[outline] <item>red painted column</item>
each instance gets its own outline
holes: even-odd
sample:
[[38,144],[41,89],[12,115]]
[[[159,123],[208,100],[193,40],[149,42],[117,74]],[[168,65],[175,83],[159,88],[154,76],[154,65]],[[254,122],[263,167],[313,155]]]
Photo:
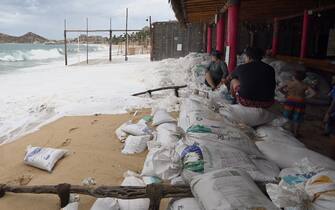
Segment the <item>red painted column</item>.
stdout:
[[238,27],[239,17],[240,0],[230,0],[228,8],[228,24],[227,31],[228,29],[227,38],[227,44],[229,48],[229,57],[228,68],[229,72],[235,71],[234,70],[236,66],[237,46]]
[[302,58],[306,57],[308,48],[308,36],[309,22],[309,18],[308,11],[306,10],[304,11],[303,22],[302,34],[301,41],[300,58]]
[[273,32],[272,47],[271,54],[273,57],[277,55],[278,49],[278,37],[279,23],[277,18],[274,18]]
[[224,16],[223,18],[220,14],[219,16],[216,29],[216,50],[221,51],[219,52],[223,52],[224,44]]
[[210,54],[212,50],[212,27],[209,25],[207,28],[207,53],[208,53]]

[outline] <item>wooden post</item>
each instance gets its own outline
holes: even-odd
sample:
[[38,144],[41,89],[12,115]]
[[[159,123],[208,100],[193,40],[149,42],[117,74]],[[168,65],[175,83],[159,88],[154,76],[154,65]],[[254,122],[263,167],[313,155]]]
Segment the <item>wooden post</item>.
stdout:
[[125,48],[125,61],[128,61],[128,8],[126,8],[126,33]]
[[229,48],[229,59],[228,68],[229,72],[233,72],[236,66],[237,46],[238,26],[238,22],[239,22],[238,18],[239,16],[240,0],[231,0],[229,1],[228,12],[228,35],[227,40]]
[[89,51],[88,44],[88,18],[86,18],[86,62],[88,65],[88,52]]
[[210,54],[212,50],[212,29],[211,25],[208,25],[207,30],[207,53],[208,53]]
[[218,17],[219,18],[218,21],[216,31],[216,50],[221,52],[221,53],[223,52],[224,42],[224,18],[222,14],[219,14]]
[[274,18],[273,31],[272,47],[272,50],[271,54],[273,57],[277,55],[278,49],[278,39],[279,41],[278,36],[279,26],[279,22],[277,18]]
[[65,66],[69,65],[68,64],[67,53],[67,39],[66,24],[66,19],[64,19],[64,50],[65,62]]
[[302,34],[301,41],[300,58],[305,58],[307,54],[308,46],[308,38],[309,22],[309,15],[307,10],[304,11],[303,22]]
[[150,61],[153,61],[153,37],[152,24],[152,20],[150,15],[149,18],[149,28],[150,44]]
[[112,20],[110,17],[110,24],[109,39],[109,60],[111,63],[112,59]]
[[160,204],[162,197],[162,189],[160,185],[156,184],[150,184],[152,185],[147,185],[146,190],[147,195],[149,196],[150,202],[149,206],[149,210],[159,210],[160,208]]

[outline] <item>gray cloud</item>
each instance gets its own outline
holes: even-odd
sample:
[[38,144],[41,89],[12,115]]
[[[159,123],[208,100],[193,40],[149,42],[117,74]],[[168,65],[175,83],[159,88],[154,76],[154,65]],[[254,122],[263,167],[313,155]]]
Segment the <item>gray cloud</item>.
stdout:
[[62,39],[63,21],[66,17],[68,23],[68,27],[75,28],[84,28],[86,16],[89,18],[89,24],[90,28],[104,28],[109,27],[109,17],[113,18],[113,28],[124,28],[125,20],[125,8],[129,7],[129,28],[141,28],[147,24],[145,20],[150,14],[153,18],[153,21],[159,21],[175,19],[172,10],[169,5],[167,0],[0,0],[0,32],[16,35],[21,35],[26,32],[31,31],[53,39]]

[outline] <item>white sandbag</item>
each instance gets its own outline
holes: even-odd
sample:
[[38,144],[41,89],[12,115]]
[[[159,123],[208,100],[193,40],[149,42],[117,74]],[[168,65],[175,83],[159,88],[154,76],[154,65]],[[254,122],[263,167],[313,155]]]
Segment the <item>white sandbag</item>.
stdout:
[[272,161],[277,164],[281,168],[289,168],[294,166],[296,162],[300,161],[306,157],[312,164],[320,166],[329,169],[335,170],[335,161],[327,157],[306,148],[294,147],[287,145],[279,143],[266,141],[257,141],[256,144],[260,151],[264,154],[267,159]]
[[128,121],[124,123],[115,130],[115,133],[118,139],[122,142],[124,142],[128,135],[125,131],[122,130],[128,125],[133,124],[129,121]]
[[173,200],[170,202],[168,207],[167,210],[201,210],[201,209],[196,199],[194,198],[181,198],[183,199]]
[[256,133],[259,139],[262,140],[274,142],[292,146],[296,147],[300,147],[304,148],[306,146],[294,137],[292,133],[288,131],[281,127],[277,127],[269,126],[265,125],[267,126],[262,126],[258,128],[257,127]]
[[243,106],[239,104],[235,104],[237,105],[227,105],[224,107],[220,108],[220,114],[221,114],[225,117],[231,121],[233,121],[243,123],[252,127],[257,126],[259,126],[270,122],[276,118],[276,115],[265,109],[260,108],[248,107]]
[[120,210],[120,207],[118,203],[117,199],[113,198],[98,198],[95,202],[91,208],[91,210]]
[[156,127],[156,131],[165,130],[166,130],[170,131],[175,132],[177,131],[177,127],[176,123],[164,123],[162,124],[161,124]]
[[127,124],[122,127],[122,131],[123,131],[128,134],[131,135],[135,136],[139,136],[151,134],[151,130],[150,129],[146,124],[147,123],[141,123],[144,121],[141,121],[135,124]]
[[204,163],[205,172],[213,171],[215,170],[228,168],[232,168],[245,171],[256,181],[275,181],[275,177],[271,176],[267,176],[260,171],[252,161],[252,158],[242,151],[229,146],[219,147],[214,147],[210,145],[201,146],[204,158],[205,165]]
[[128,136],[125,142],[123,150],[121,152],[124,154],[131,154],[140,153],[144,151],[147,147],[147,142],[150,141],[151,137],[151,135],[137,136],[130,136],[132,135]]
[[163,181],[159,178],[154,176],[143,176],[142,179],[143,181],[146,185],[155,184],[161,183]]
[[60,209],[62,210],[78,210],[79,204],[78,202],[73,202],[71,203],[70,203],[66,206],[63,208]]
[[169,130],[162,129],[158,131],[157,132],[157,136],[156,140],[160,145],[164,147],[173,148],[178,141],[180,137],[180,135],[176,132],[169,131]]
[[[237,133],[228,133],[224,136],[219,136],[215,134],[209,133],[188,133],[186,136],[187,139],[198,143],[201,145],[211,145],[220,147],[229,146],[242,151],[251,156],[254,156],[258,158],[264,158],[264,156],[259,150],[253,141],[251,140],[245,135],[241,132]],[[223,131],[228,128],[226,127],[222,129]],[[226,139],[221,139],[221,137],[225,138]]]
[[[150,201],[149,199],[131,199],[125,200],[121,199],[117,199],[117,200],[119,204],[120,210],[148,210]],[[138,177],[128,174],[124,179],[121,185],[122,186],[135,186],[144,187],[145,185],[145,183]]]
[[266,176],[275,178],[278,177],[279,177],[280,170],[278,166],[274,163],[272,161],[264,160],[266,159],[262,159],[256,158],[258,159],[251,159],[252,161],[255,165],[258,170]]
[[[204,111],[202,112],[210,111],[205,104],[204,104],[197,100],[193,100],[192,98],[187,98],[183,100],[180,107],[180,110],[178,122],[178,126],[182,128],[185,132],[187,130],[190,125],[187,115],[191,112],[196,111]],[[203,98],[202,100],[204,100]]]
[[180,160],[178,155],[174,150],[174,149],[167,148],[161,147],[163,148],[152,148],[147,155],[142,171],[141,175],[144,176],[155,176],[160,178],[163,180],[170,180],[180,175],[181,167],[181,165]]
[[29,165],[51,172],[53,168],[57,161],[61,159],[67,152],[67,150],[58,149],[43,147],[32,147],[30,144],[27,148],[26,153],[24,160],[25,164]]
[[193,194],[202,208],[206,210],[220,210],[253,209],[257,209],[278,210],[269,199],[260,191],[258,187],[251,178],[248,174],[242,171],[233,169],[223,169],[197,176],[191,181],[191,189]]
[[169,123],[176,122],[176,119],[173,118],[167,111],[168,110],[163,109],[159,109],[154,113],[152,125],[155,126],[157,126],[163,123]]

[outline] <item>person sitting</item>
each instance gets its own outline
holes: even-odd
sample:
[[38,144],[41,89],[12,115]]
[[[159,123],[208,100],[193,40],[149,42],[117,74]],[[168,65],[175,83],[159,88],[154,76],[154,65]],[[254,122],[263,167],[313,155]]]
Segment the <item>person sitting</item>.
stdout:
[[305,99],[313,97],[316,94],[314,90],[305,83],[304,80],[306,77],[306,73],[303,71],[294,71],[294,77],[292,81],[288,81],[288,83],[278,89],[286,96],[286,100],[284,104],[284,117],[288,119],[291,123],[291,129],[295,136],[299,138],[299,132],[304,115],[305,109]]
[[267,108],[271,107],[274,103],[275,89],[276,88],[275,73],[274,69],[269,65],[261,61],[263,54],[261,49],[248,47],[244,51],[244,64],[238,66],[235,70],[230,76],[231,81],[230,84],[230,90],[232,95],[240,105],[248,107],[263,108]]
[[218,89],[221,85],[226,83],[226,78],[228,75],[228,69],[226,64],[222,59],[222,53],[218,51],[213,51],[211,54],[211,62],[206,69],[205,82],[205,83],[207,86],[212,88],[212,90]]

